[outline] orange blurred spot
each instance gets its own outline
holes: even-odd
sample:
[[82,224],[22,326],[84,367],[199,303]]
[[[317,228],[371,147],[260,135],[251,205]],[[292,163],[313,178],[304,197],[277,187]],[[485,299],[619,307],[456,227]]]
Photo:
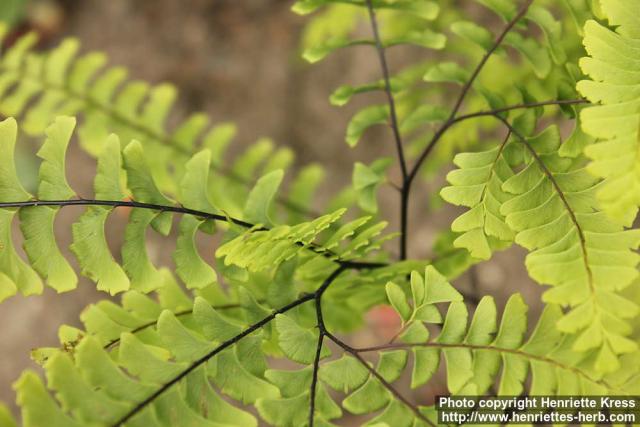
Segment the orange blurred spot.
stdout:
[[375,334],[386,340],[391,339],[399,330],[401,326],[401,319],[397,312],[389,305],[381,305],[373,308],[367,313],[367,321]]

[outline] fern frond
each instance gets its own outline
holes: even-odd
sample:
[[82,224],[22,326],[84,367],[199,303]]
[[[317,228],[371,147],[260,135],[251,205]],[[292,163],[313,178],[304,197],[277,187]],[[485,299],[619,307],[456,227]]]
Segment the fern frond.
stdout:
[[[45,54],[32,51],[37,36],[30,34],[19,39],[5,52],[0,61],[0,112],[6,116],[22,117],[23,130],[32,135],[39,135],[58,115],[80,115],[85,119],[81,121],[79,132],[81,146],[95,158],[101,153],[110,134],[115,132],[123,141],[138,140],[145,149],[147,161],[151,166],[156,183],[161,190],[174,196],[178,189],[176,185],[183,173],[185,164],[196,151],[203,148],[211,150],[210,170],[211,178],[226,184],[215,186],[235,189],[224,194],[216,194],[218,205],[234,215],[241,213],[245,198],[256,180],[263,174],[275,169],[289,167],[293,156],[291,149],[275,147],[271,140],[261,139],[231,161],[226,156],[227,146],[236,133],[234,124],[224,123],[211,127],[209,118],[201,113],[195,113],[171,130],[166,122],[177,96],[176,88],[166,83],[153,87],[144,82],[127,80],[127,71],[121,67],[107,67],[107,57],[98,51],[79,55],[80,45],[76,39],[68,39]],[[277,200],[293,215],[309,215],[308,209],[284,195]]]
[[[446,365],[448,387],[452,393],[484,393],[498,379],[500,395],[521,394],[530,375],[532,380],[528,390],[531,395],[635,393],[633,379],[639,367],[630,365],[625,375],[606,376],[592,370],[583,354],[570,350],[572,339],[553,326],[563,314],[557,306],[548,307],[527,340],[527,307],[518,294],[508,301],[498,327],[496,306],[491,297],[484,297],[468,326],[466,308],[460,296],[436,270],[429,266],[423,275],[413,272],[409,289],[391,285],[387,287],[390,301],[405,316],[406,330],[395,343],[365,348],[351,347],[326,330],[325,335],[345,351],[338,358],[329,360],[329,347],[318,346],[317,369],[314,363],[318,331],[310,324],[313,314],[306,310],[314,295],[303,296],[270,314],[268,306],[257,302],[245,291],[240,303],[214,307],[202,296],[191,300],[174,282],[159,290],[159,302],[132,290],[123,296],[122,307],[106,301],[90,307],[83,316],[86,331],[62,328],[63,349],[43,349],[37,354],[46,371],[46,387],[34,372],[27,371],[15,384],[26,427],[43,425],[143,426],[173,424],[222,425],[257,426],[257,419],[244,406],[254,405],[261,419],[274,426],[308,425],[309,414],[316,425],[327,425],[343,416],[343,409],[355,414],[367,414],[383,409],[370,423],[383,422],[399,425],[434,425],[435,413],[432,407],[413,406],[394,385],[405,370],[411,369],[414,389],[429,381],[443,358]],[[285,357],[302,365],[301,369],[287,370],[271,368],[266,356]],[[425,324],[443,324],[442,331],[433,339]],[[379,353],[375,367],[365,359],[366,354]],[[328,389],[347,394],[340,404]],[[448,304],[447,316],[442,316],[436,304]],[[329,287],[330,277],[316,292]]]
[[518,131],[511,127],[512,132],[524,143],[530,156],[524,168],[503,184],[503,189],[515,195],[501,206],[500,211],[506,218],[506,223],[516,232],[515,241],[531,251],[526,260],[527,270],[537,282],[554,286],[543,295],[544,301],[572,308],[557,323],[561,331],[578,335],[572,347],[578,351],[597,349],[598,354],[595,363],[599,370],[612,370],[617,368],[616,355],[636,351],[637,344],[625,337],[632,332],[627,320],[637,315],[638,307],[630,302],[625,302],[618,294],[637,277],[638,255],[632,251],[640,242],[640,234],[635,230],[625,230],[608,219],[604,213],[598,211],[595,196],[600,182],[572,159],[561,158],[557,153],[560,143],[559,131],[554,127],[548,128],[537,136],[526,140]]
[[454,162],[460,169],[450,172],[447,176],[447,181],[452,185],[443,189],[440,194],[446,201],[455,205],[462,205],[471,209],[459,217],[452,223],[452,231],[462,233],[454,242],[455,247],[467,248],[473,257],[484,259],[490,258],[493,248],[500,245],[500,242],[509,242],[513,240],[513,233],[507,225],[504,217],[500,212],[500,206],[512,197],[502,189],[503,183],[513,176],[513,172],[504,153],[508,149],[509,135],[501,144],[494,148],[486,151],[475,153],[461,153],[454,158]]
[[617,221],[627,226],[631,225],[637,214],[640,197],[638,141],[640,125],[640,95],[636,76],[640,68],[637,59],[637,54],[640,49],[640,36],[636,29],[640,20],[638,16],[638,5],[633,2],[617,1],[602,2],[602,8],[609,20],[610,25],[616,27],[615,32],[594,21],[588,21],[585,26],[584,44],[589,56],[581,59],[580,64],[582,71],[592,79],[580,81],[577,86],[578,90],[592,102],[598,105],[584,109],[581,114],[582,127],[586,133],[598,139],[598,143],[586,148],[585,153],[592,161],[589,166],[589,171],[606,180],[598,193],[598,198],[605,212]]
[[[223,258],[226,265],[233,265],[256,272],[267,269],[271,269],[299,254],[306,249],[311,249],[311,253],[323,255],[327,262],[313,263],[313,269],[318,269],[322,266],[326,267],[331,264],[331,260],[347,261],[362,257],[367,254],[380,248],[383,242],[395,236],[391,235],[377,237],[386,226],[387,222],[381,222],[371,225],[367,224],[370,218],[366,217],[355,220],[345,224],[335,231],[328,230],[330,226],[338,221],[344,213],[343,209],[316,219],[312,221],[291,226],[278,226],[268,230],[248,230],[222,245],[216,252],[216,256]],[[313,244],[319,238],[323,239],[324,243]],[[312,262],[315,258],[309,258],[306,262]],[[304,264],[298,267],[304,269]]]
[[[53,226],[57,212],[64,206],[87,206],[86,210],[73,225],[73,243],[71,247],[85,276],[96,282],[98,289],[114,294],[131,289],[148,292],[161,285],[163,275],[148,253],[146,234],[149,227],[166,237],[171,231],[175,214],[182,214],[174,257],[177,275],[189,288],[205,288],[217,284],[216,274],[211,265],[200,255],[194,240],[197,232],[213,233],[215,220],[241,227],[240,236],[219,248],[219,256],[226,256],[227,264],[250,266],[253,271],[269,268],[277,268],[279,263],[293,257],[303,250],[312,249],[307,259],[313,254],[326,258],[328,263],[342,263],[377,249],[384,240],[376,237],[386,224],[364,227],[354,236],[355,227],[348,225],[334,233],[329,248],[314,247],[313,241],[320,232],[336,222],[344,210],[293,227],[281,226],[270,230],[264,227],[273,223],[270,215],[283,174],[281,170],[275,170],[261,178],[248,196],[241,219],[232,217],[220,207],[218,199],[207,191],[210,175],[211,153],[208,149],[195,154],[187,164],[175,196],[169,197],[161,189],[153,175],[146,151],[139,142],[133,141],[121,149],[119,139],[113,135],[108,137],[100,154],[94,183],[95,199],[85,199],[76,195],[66,180],[65,153],[75,125],[75,119],[63,116],[46,129],[47,138],[38,154],[42,159],[37,196],[33,197],[25,191],[18,180],[14,165],[13,152],[17,130],[15,120],[8,119],[0,123],[0,142],[4,155],[0,164],[0,242],[4,250],[0,251],[0,296],[4,299],[18,292],[29,295],[42,292],[42,279],[59,293],[76,288],[78,278],[59,248]],[[131,207],[121,251],[122,263],[117,262],[107,244],[105,228],[108,217],[119,207]],[[17,211],[29,264],[23,261],[14,248],[11,226]],[[297,184],[303,189],[309,184],[309,177]],[[274,257],[269,261],[265,257],[268,253]],[[126,177],[126,188],[122,178],[123,172]],[[344,247],[337,246],[347,240]]]

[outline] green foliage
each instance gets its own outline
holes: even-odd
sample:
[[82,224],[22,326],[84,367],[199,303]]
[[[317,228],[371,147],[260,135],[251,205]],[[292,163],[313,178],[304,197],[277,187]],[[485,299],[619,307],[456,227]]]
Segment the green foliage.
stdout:
[[[201,288],[217,284],[216,273],[198,252],[195,240],[197,231],[212,232],[212,219],[226,220],[222,208],[217,208],[206,188],[209,181],[210,150],[198,152],[188,163],[180,185],[181,191],[174,201],[164,194],[157,185],[142,145],[135,140],[121,150],[119,139],[113,135],[107,138],[104,149],[99,157],[94,185],[96,203],[78,198],[66,181],[65,154],[76,120],[61,116],[46,130],[47,138],[38,154],[42,159],[37,197],[33,198],[25,192],[17,177],[12,155],[16,136],[16,120],[8,119],[0,124],[0,131],[7,156],[3,158],[0,200],[13,208],[2,210],[2,288],[3,299],[20,292],[25,295],[42,292],[42,280],[58,292],[73,290],[77,284],[76,274],[60,251],[54,231],[55,217],[65,202],[89,206],[73,226],[73,242],[70,248],[76,256],[82,273],[97,284],[98,289],[114,294],[131,289],[147,292],[157,288],[162,281],[162,273],[153,263],[146,247],[146,232],[150,228],[163,235],[171,233],[175,213],[185,213],[178,228],[177,245],[174,255],[177,276],[190,288]],[[248,196],[243,217],[234,222],[253,221],[256,226],[240,231],[229,231],[229,241],[218,249],[217,256],[224,257],[226,265],[233,264],[254,271],[275,268],[304,250],[306,263],[315,257],[354,258],[378,249],[387,237],[376,237],[387,224],[383,222],[367,226],[368,217],[349,222],[325,238],[326,243],[307,250],[319,234],[337,221],[345,210],[292,226],[279,226],[269,230],[255,229],[261,225],[272,225],[269,212],[282,177],[282,171],[276,170],[262,177]],[[121,249],[122,263],[116,262],[107,244],[105,233],[106,221],[113,211],[123,207],[132,207],[125,233],[125,240]],[[19,212],[20,225],[30,266],[24,263],[15,250],[10,230],[15,211]],[[121,173],[125,174],[127,189],[122,184]],[[40,202],[55,202],[45,207]]]
[[581,59],[580,64],[583,71],[591,79],[578,82],[578,90],[592,102],[599,104],[585,109],[581,112],[582,125],[585,132],[598,140],[598,144],[590,145],[584,153],[592,160],[588,169],[597,176],[604,178],[604,183],[598,194],[599,201],[606,212],[617,221],[626,226],[630,226],[635,218],[640,204],[638,173],[638,139],[640,124],[638,86],[634,76],[638,71],[638,65],[634,60],[639,44],[640,35],[637,30],[638,22],[638,5],[632,2],[620,1],[602,1],[602,9],[611,26],[615,27],[615,32],[595,21],[589,21],[585,26],[584,44],[589,56]]
[[[218,184],[211,191],[218,205],[230,214],[240,215],[249,192],[259,177],[273,170],[288,168],[293,158],[293,152],[287,148],[277,148],[269,139],[261,139],[233,159],[225,153],[237,130],[233,123],[221,123],[210,127],[211,119],[202,113],[194,113],[173,129],[167,127],[166,122],[177,96],[177,90],[167,82],[153,87],[143,81],[127,81],[128,71],[122,67],[108,67],[106,55],[97,51],[79,55],[80,45],[76,39],[67,39],[49,52],[42,53],[33,51],[37,38],[34,34],[29,34],[17,40],[4,54],[0,63],[0,112],[6,116],[23,116],[22,129],[29,134],[38,136],[57,115],[82,115],[78,133],[81,147],[96,158],[103,150],[109,135],[115,132],[122,141],[138,140],[145,151],[145,156],[158,189],[175,197],[185,166],[196,150],[210,149],[209,180]],[[299,194],[279,195],[279,202],[293,221],[298,221],[309,215],[308,200],[314,193],[311,191],[301,200]],[[316,172],[310,175],[304,168],[293,182],[292,187],[313,190],[322,179],[322,175]],[[310,165],[308,169],[317,170],[319,165]]]
[[[401,420],[401,424],[426,423],[384,388],[382,381],[395,384],[405,370],[410,370],[412,389],[425,384],[437,370],[441,360],[445,364],[448,389],[455,394],[483,393],[498,379],[498,394],[507,395],[521,394],[529,371],[533,375],[528,391],[537,395],[636,393],[638,387],[629,381],[639,368],[631,359],[624,359],[626,375],[603,376],[592,370],[582,354],[571,349],[572,337],[561,332],[554,325],[562,315],[557,306],[548,306],[527,339],[527,308],[519,294],[509,298],[499,323],[496,305],[491,297],[482,298],[469,324],[467,309],[460,294],[432,267],[427,267],[424,275],[413,272],[409,292],[398,285],[388,286],[388,295],[395,307],[397,303],[413,312],[397,342],[380,348],[362,349],[362,353],[380,352],[376,368],[346,352],[331,359],[328,346],[323,347],[318,375],[315,421],[323,426],[347,411],[353,414],[367,414],[383,409],[372,422]],[[84,331],[63,326],[60,331],[62,348],[39,349],[34,356],[45,369],[47,386],[30,370],[15,383],[26,426],[53,425],[111,425],[159,387],[239,333],[254,321],[258,307],[263,312],[258,317],[269,316],[267,306],[250,299],[243,302],[214,306],[207,299],[184,294],[174,282],[168,281],[157,293],[157,300],[136,291],[124,293],[121,306],[105,300],[89,307],[83,315]],[[307,422],[312,366],[291,370],[268,369],[266,362],[268,356],[285,357],[299,364],[313,364],[317,331],[304,326],[308,311],[301,306],[286,314],[276,315],[273,328],[266,328],[221,351],[190,372],[179,386],[167,392],[131,419],[127,425],[183,425],[187,419],[198,425],[219,425],[256,426],[258,421],[251,413],[233,406],[230,401],[255,406],[260,416],[270,424],[286,426],[302,425]],[[440,333],[430,337],[426,324],[443,324]],[[433,407],[420,407],[420,413],[432,417]],[[330,388],[345,395],[341,399],[329,393]],[[445,316],[439,314],[442,303],[448,306]]]
[[500,206],[511,198],[510,194],[503,190],[503,184],[514,175],[506,156],[508,148],[508,138],[503,143],[494,148],[482,152],[470,153],[460,153],[454,159],[454,163],[460,168],[449,173],[446,180],[452,185],[443,189],[440,194],[448,203],[469,207],[469,211],[457,218],[452,224],[452,231],[462,233],[453,243],[458,247],[467,248],[474,257],[482,259],[490,259],[493,247],[498,246],[502,242],[511,242],[513,238],[513,232],[506,223],[504,215],[500,211]]
[[[60,326],[60,347],[37,348],[31,355],[46,374],[26,370],[14,384],[25,427],[60,426],[332,426],[350,413],[372,426],[425,426],[437,423],[436,408],[399,390],[405,377],[413,390],[441,382],[451,395],[640,395],[638,229],[629,229],[637,213],[637,148],[639,128],[635,53],[639,50],[638,7],[630,0],[544,2],[477,0],[479,8],[463,8],[425,0],[298,0],[292,7],[297,14],[314,14],[303,34],[303,59],[316,63],[340,48],[375,50],[382,74],[377,81],[343,84],[329,97],[332,104],[344,107],[361,94],[385,95],[355,112],[345,132],[348,145],[365,144],[371,126],[389,125],[400,167],[387,156],[354,165],[351,185],[317,212],[312,199],[326,172],[315,164],[287,176],[294,154],[262,138],[232,160],[224,156],[236,130],[230,123],[210,127],[208,117],[197,112],[172,129],[166,123],[177,94],[174,87],[127,80],[124,68],[107,66],[102,53],[78,54],[79,43],[71,38],[46,52],[34,52],[35,37],[28,34],[9,46],[0,60],[0,114],[20,117],[22,130],[31,135],[44,134],[37,155],[41,160],[36,187],[26,186],[14,159],[19,128],[12,117],[0,122],[0,300],[43,293],[44,284],[61,293],[76,289],[80,273],[113,298],[89,305],[80,316],[82,327]],[[453,279],[515,243],[528,251],[524,264],[533,280],[547,287],[539,317],[517,292],[502,307],[491,297],[464,292]],[[411,188],[418,175],[448,203],[461,207],[449,230],[429,229],[435,236],[430,258],[407,260],[408,241],[414,237],[409,216]],[[357,348],[338,337],[361,329],[373,307],[387,305],[401,324],[390,342]],[[66,155],[76,133],[80,146],[97,159],[93,199],[82,197],[69,185]],[[382,186],[400,182],[400,233],[386,232],[388,208],[377,199]],[[58,213],[74,206],[83,210],[72,226],[71,261],[58,233]],[[427,50],[429,54],[397,71],[385,54],[392,48],[409,53]],[[159,264],[151,243],[158,237],[172,241],[172,269]],[[126,223],[119,249],[107,238],[112,220]],[[0,427],[17,425],[5,406],[0,405]],[[504,28],[495,32],[480,24],[501,20]],[[390,239],[400,243],[399,261],[389,247]],[[582,35],[589,57],[580,60]]]
[[532,277],[541,283],[555,286],[543,296],[545,301],[573,308],[558,323],[559,330],[580,334],[573,345],[576,350],[600,349],[595,364],[602,370],[616,370],[615,354],[631,352],[637,349],[636,343],[624,337],[632,331],[624,319],[635,317],[639,308],[632,302],[624,303],[619,301],[618,293],[633,282],[637,275],[638,255],[630,250],[638,248],[640,236],[636,230],[624,231],[598,210],[594,197],[599,182],[581,166],[576,167],[556,154],[561,142],[556,128],[548,128],[525,143],[532,156],[522,170],[504,183],[503,189],[518,196],[502,204],[501,211],[505,216],[507,224],[516,232],[515,241],[531,251],[526,260],[527,267]]
[[[371,2],[380,22],[381,44],[385,46],[410,45],[416,34],[429,34],[432,42],[420,45],[435,52],[424,55],[433,59],[418,64],[414,63],[390,76],[390,85],[397,107],[401,133],[406,143],[408,156],[414,159],[433,135],[432,124],[445,123],[450,113],[437,104],[446,99],[449,87],[424,83],[450,83],[464,85],[472,73],[478,57],[490,50],[497,36],[484,27],[472,22],[474,15],[463,16],[457,8],[440,6],[435,2],[410,0],[399,2]],[[468,105],[478,108],[496,108],[521,102],[561,97],[575,97],[572,76],[566,66],[569,60],[576,60],[580,52],[574,50],[579,41],[574,23],[564,22],[556,17],[544,6],[533,4],[527,11],[524,21],[510,31],[487,65],[490,69],[473,86],[478,92],[468,95]],[[358,24],[367,19],[367,1],[320,1],[299,1],[292,7],[296,13],[305,14],[316,12],[314,20],[307,26],[303,41],[304,58],[313,62],[320,60],[330,51],[356,45],[374,45],[374,40],[362,37]],[[475,143],[484,129],[495,124],[479,121],[465,121],[449,131],[426,164],[425,171],[432,171],[448,164],[455,150],[468,148]],[[347,129],[346,140],[350,146],[356,145],[369,127],[389,123],[387,104],[377,104],[365,107],[355,113]],[[331,104],[345,106],[356,95],[385,90],[384,81],[341,85],[331,96]],[[506,22],[516,15],[516,5],[511,2],[478,1],[476,1]],[[512,65],[507,57],[508,47],[516,51],[528,66]],[[534,29],[542,34],[543,38],[533,38],[527,29]],[[574,13],[584,13],[582,6],[571,4]]]
[[[638,255],[631,251],[640,245],[638,230],[624,230],[599,211],[595,196],[600,182],[585,170],[580,159],[563,158],[558,154],[561,142],[558,128],[549,127],[536,136],[522,140],[519,131],[513,142],[508,138],[498,147],[484,152],[459,154],[455,161],[461,168],[450,173],[447,178],[453,186],[443,189],[442,196],[452,203],[472,208],[453,222],[451,230],[464,233],[453,242],[456,246],[468,248],[472,255],[485,259],[491,256],[492,241],[514,241],[532,252],[525,259],[530,276],[540,283],[554,286],[542,297],[546,302],[573,308],[558,321],[558,328],[564,332],[579,334],[573,345],[576,351],[598,350],[597,366],[604,371],[618,369],[615,355],[635,351],[637,344],[626,337],[633,331],[626,320],[638,315],[638,307],[634,302],[620,300],[620,291],[632,284],[637,276]],[[526,152],[517,151],[525,146]]]
[[[480,301],[470,322],[468,312],[460,294],[432,267],[427,267],[424,279],[414,271],[411,280],[411,291],[407,297],[398,286],[387,287],[387,294],[392,305],[403,319],[409,317],[396,344],[385,346],[397,352],[409,347],[414,360],[411,378],[411,387],[416,388],[426,383],[438,369],[441,357],[445,361],[448,389],[452,394],[471,395],[481,395],[487,392],[499,375],[497,395],[518,395],[525,391],[525,381],[530,370],[532,380],[528,393],[532,395],[555,395],[604,394],[612,392],[620,387],[589,367],[584,355],[572,349],[573,337],[558,330],[555,325],[564,315],[557,306],[547,306],[529,338],[525,340],[527,329],[527,307],[520,295],[513,295],[507,302],[499,325],[497,319],[497,310],[493,298],[485,297]],[[443,324],[440,333],[432,338],[425,324]],[[450,304],[443,321],[436,303]]]

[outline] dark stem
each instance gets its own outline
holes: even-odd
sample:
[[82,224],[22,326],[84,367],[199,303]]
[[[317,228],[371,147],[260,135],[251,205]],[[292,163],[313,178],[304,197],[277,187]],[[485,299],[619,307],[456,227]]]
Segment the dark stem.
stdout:
[[324,332],[320,331],[319,333],[314,362],[313,367],[313,371],[312,382],[310,388],[310,398],[309,421],[309,427],[314,427],[316,393],[318,378],[319,366],[324,336],[325,336]]
[[[420,168],[435,146],[444,134],[453,124],[457,122],[456,116],[463,102],[470,90],[473,84],[490,57],[501,44],[506,36],[516,24],[526,13],[533,0],[526,0],[523,6],[516,15],[507,25],[496,39],[491,47],[484,55],[463,87],[460,94],[453,107],[449,117],[435,133],[433,137],[408,174],[404,176],[401,198],[401,259],[406,259],[406,242],[408,231],[408,211],[410,195],[412,184]],[[371,0],[367,0],[368,4],[370,5]]]
[[116,427],[121,426],[145,408],[166,391],[199,367],[224,350],[230,347],[249,335],[263,327],[275,319],[278,314],[282,314],[311,300],[318,300],[321,296],[331,284],[347,267],[341,265],[332,273],[314,293],[304,295],[293,302],[280,308],[275,310],[268,316],[248,327],[244,331],[230,339],[224,342],[211,351],[195,361],[183,371],[168,382],[164,384],[156,391],[133,408],[113,424],[112,427]]
[[394,136],[397,153],[404,181],[407,176],[407,168],[402,141],[400,133],[394,97],[392,91],[388,66],[386,59],[385,50],[381,40],[375,11],[373,7],[372,0],[366,0],[367,7],[372,29],[379,60],[382,71],[385,91],[389,107],[391,126]]
[[[451,112],[449,117],[436,132],[427,146],[409,173],[408,182],[410,186],[422,164],[428,156],[437,142],[451,125],[460,120],[456,116],[463,102],[470,90],[474,82],[484,67],[490,57],[501,44],[506,36],[516,24],[526,13],[533,0],[526,0],[523,6],[516,15],[507,25],[496,39],[490,49],[484,55],[474,70],[470,78],[465,84]],[[514,108],[502,109],[502,111],[507,111],[510,109],[525,108],[529,108],[522,104]],[[486,115],[493,115],[484,112],[477,114],[477,116]],[[500,112],[497,110],[492,113]],[[553,103],[558,105],[558,102]]]
[[326,336],[326,328],[323,317],[322,306],[322,296],[332,282],[344,271],[345,267],[338,267],[332,274],[317,290],[315,293],[315,303],[317,322],[317,326],[319,334],[316,348],[316,352],[313,365],[313,369],[312,380],[310,388],[310,399],[309,422],[309,427],[313,427],[315,415],[315,403],[319,370],[320,366],[320,360],[324,337]]
[[321,295],[319,294],[315,300],[317,318],[318,338],[313,366],[312,382],[310,388],[310,398],[309,421],[309,427],[313,427],[314,425],[317,386],[321,355],[325,333],[325,328],[322,316],[321,301]]
[[391,392],[396,399],[400,401],[412,411],[419,418],[423,421],[434,427],[436,426],[435,424],[421,413],[418,407],[406,399],[396,388],[383,378],[381,374],[375,369],[365,360],[363,359],[358,350],[350,346],[327,331],[326,336],[345,351],[349,353],[359,361],[385,388]]
[[401,169],[402,177],[402,185],[400,189],[401,197],[401,209],[400,216],[401,220],[400,229],[400,260],[405,260],[407,256],[407,227],[408,217],[407,213],[408,203],[408,194],[406,190],[407,184],[408,172],[407,163],[405,158],[403,144],[399,126],[395,102],[391,86],[389,69],[386,58],[385,49],[380,36],[376,14],[373,5],[372,0],[366,0],[367,7],[372,29],[379,60],[382,71],[384,84],[384,89],[389,107],[390,121],[390,125],[393,132],[399,164]]
[[585,99],[572,99],[568,100],[550,100],[531,103],[522,103],[492,110],[482,111],[461,115],[457,116],[454,120],[456,122],[478,117],[489,116],[494,116],[501,113],[522,109],[527,109],[548,106],[573,105],[580,104],[587,104],[590,102]]
[[[269,229],[264,227],[260,227],[242,220],[219,214],[210,213],[191,209],[181,206],[171,206],[133,201],[97,200],[93,199],[72,199],[70,200],[35,200],[16,202],[0,202],[0,209],[5,208],[19,208],[45,206],[54,207],[77,206],[104,206],[113,208],[124,207],[153,210],[161,212],[168,212],[192,215],[204,219],[230,223],[256,231],[268,231]],[[301,242],[295,242],[296,245],[307,248],[316,253],[330,259],[340,265],[348,268],[359,269],[371,269],[378,268],[388,265],[384,263],[365,262],[340,260],[335,253],[319,248],[314,245],[308,245]]]
[[400,195],[401,201],[400,199],[401,204],[400,211],[401,218],[400,245],[400,260],[402,261],[407,259],[408,221],[410,186],[409,180],[405,180],[402,187]]
[[279,314],[285,313],[298,306],[315,298],[315,294],[308,294],[287,305],[276,310],[271,314],[258,322],[250,326],[242,332],[234,337],[226,341],[194,362],[187,368],[168,382],[164,384],[156,391],[133,408],[111,426],[115,427],[121,426],[128,421],[170,388],[196,369],[224,350],[235,344],[245,337],[258,330],[269,323]]
[[490,48],[484,55],[472,73],[472,75],[462,88],[462,91],[453,108],[449,118],[451,120],[455,117],[461,106],[466,96],[470,90],[473,84],[490,57],[502,43],[504,39],[515,25],[527,12],[533,0],[526,0],[516,15],[506,26],[496,39]]

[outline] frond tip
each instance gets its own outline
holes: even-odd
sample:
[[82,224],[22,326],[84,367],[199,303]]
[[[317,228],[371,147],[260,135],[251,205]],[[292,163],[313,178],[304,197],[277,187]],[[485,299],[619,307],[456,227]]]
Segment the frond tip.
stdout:
[[640,149],[639,145],[640,125],[640,88],[636,76],[640,69],[636,59],[640,46],[640,36],[636,29],[640,23],[640,10],[637,3],[621,0],[602,2],[602,10],[609,19],[609,23],[616,28],[615,32],[594,21],[587,21],[584,30],[584,45],[590,57],[581,58],[580,65],[583,71],[591,79],[580,81],[577,85],[578,90],[595,105],[583,110],[581,116],[582,127],[586,133],[600,141],[586,148],[586,154],[591,160],[589,171],[605,179],[604,184],[598,192],[598,198],[605,212],[618,222],[627,226],[631,225],[637,214],[640,203]]

